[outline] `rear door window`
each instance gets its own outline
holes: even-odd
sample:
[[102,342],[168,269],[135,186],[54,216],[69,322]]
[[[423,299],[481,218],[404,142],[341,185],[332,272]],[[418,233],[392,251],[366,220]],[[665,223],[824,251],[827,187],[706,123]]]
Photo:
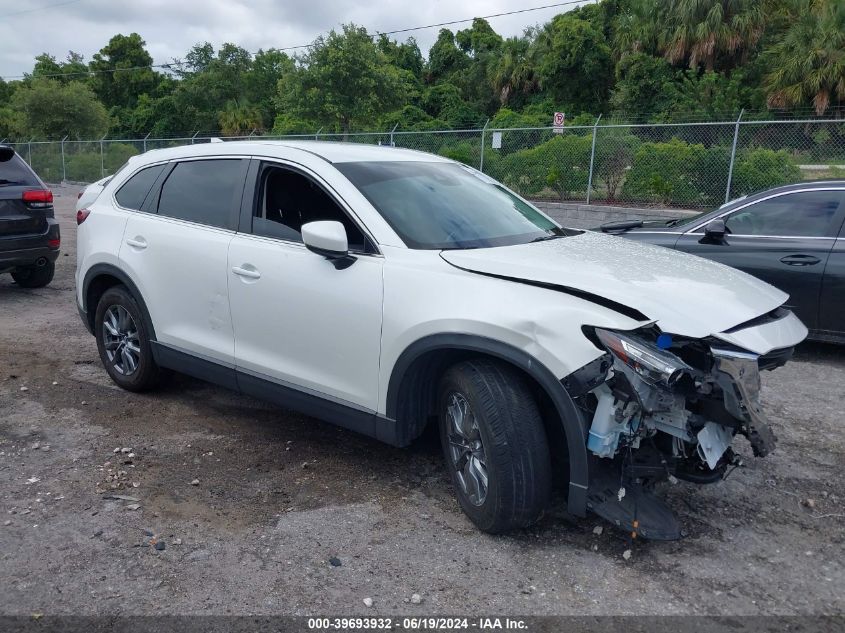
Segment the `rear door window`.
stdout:
[[237,225],[237,218],[244,182],[246,161],[239,159],[213,159],[209,160],[186,161],[177,163],[161,187],[158,209],[160,215],[226,229],[234,230]]
[[120,188],[114,196],[119,205],[127,209],[140,210],[153,185],[166,165],[162,164],[142,169],[129,178]]
[[732,235],[740,235],[788,237],[834,237],[841,221],[839,210],[843,192],[834,190],[820,190],[786,194],[767,199],[750,205],[731,214],[726,221],[726,227]]

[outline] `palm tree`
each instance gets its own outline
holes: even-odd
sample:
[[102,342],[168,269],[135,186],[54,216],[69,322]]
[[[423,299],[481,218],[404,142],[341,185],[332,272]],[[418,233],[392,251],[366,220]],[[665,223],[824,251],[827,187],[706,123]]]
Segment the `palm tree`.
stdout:
[[533,49],[530,37],[511,37],[504,41],[502,48],[501,57],[490,66],[489,79],[491,85],[502,106],[506,106],[511,97],[516,94],[529,94],[537,89],[538,85],[535,69],[536,65],[532,55]]
[[763,33],[766,14],[763,1],[755,0],[633,0],[630,12],[620,16],[617,36],[618,42],[624,49],[652,51],[661,54],[672,64],[678,65],[685,62],[692,69],[702,66],[707,70],[714,70],[719,63],[729,66],[742,59],[756,45]]
[[263,123],[260,111],[256,106],[244,101],[231,100],[226,103],[225,109],[220,113],[218,118],[221,131],[224,135],[231,136],[242,136],[255,130],[259,130],[263,128]]
[[817,114],[821,115],[827,110],[832,101],[845,101],[845,7],[841,0],[791,0],[790,9],[792,14],[791,25],[774,45],[764,53],[768,67],[772,69],[764,78],[763,86],[766,91],[768,106],[782,108],[812,102]]

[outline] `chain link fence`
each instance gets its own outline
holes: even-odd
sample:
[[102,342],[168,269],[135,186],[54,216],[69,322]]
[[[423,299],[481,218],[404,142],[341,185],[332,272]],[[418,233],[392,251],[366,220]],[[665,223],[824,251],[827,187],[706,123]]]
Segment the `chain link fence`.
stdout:
[[[657,124],[602,123],[600,119],[595,125],[537,128],[401,131],[366,132],[343,134],[317,132],[310,134],[275,136],[252,134],[223,140],[319,140],[395,146],[437,154],[468,164],[499,180],[526,197],[537,200],[626,206],[698,208],[718,205],[731,198],[779,185],[803,180],[845,178],[845,120],[817,120],[742,121],[741,116],[737,121]],[[196,134],[179,138],[109,139],[59,142],[31,141],[10,144],[48,182],[70,181],[90,182],[114,173],[131,156],[151,150],[211,141],[211,136]]]

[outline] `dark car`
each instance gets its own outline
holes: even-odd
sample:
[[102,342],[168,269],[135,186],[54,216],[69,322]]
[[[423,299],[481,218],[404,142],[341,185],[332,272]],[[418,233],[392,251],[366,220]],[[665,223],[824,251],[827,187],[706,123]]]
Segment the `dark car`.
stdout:
[[53,194],[20,156],[9,146],[0,145],[0,273],[10,273],[19,286],[27,288],[37,288],[49,284],[53,277],[60,246],[60,228],[54,217]]
[[798,315],[810,331],[810,338],[845,343],[845,189],[845,181],[817,181],[779,187],[732,201],[715,210],[689,217],[653,222],[630,221],[605,224],[599,230],[691,253],[740,269],[774,285],[791,296],[786,306]]

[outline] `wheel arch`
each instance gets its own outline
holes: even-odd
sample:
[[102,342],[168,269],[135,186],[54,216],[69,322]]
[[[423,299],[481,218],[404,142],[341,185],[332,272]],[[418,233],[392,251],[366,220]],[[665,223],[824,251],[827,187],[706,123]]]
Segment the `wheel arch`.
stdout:
[[83,283],[82,299],[83,303],[82,308],[89,331],[94,334],[94,322],[96,311],[96,306],[100,298],[108,289],[117,285],[124,285],[133,296],[141,309],[146,328],[152,341],[157,341],[154,326],[142,294],[132,279],[122,270],[111,264],[96,264],[87,271]]
[[471,334],[443,333],[427,336],[414,342],[405,349],[394,364],[388,383],[386,401],[386,416],[396,422],[397,444],[407,445],[422,433],[436,407],[436,395],[439,378],[448,366],[467,358],[485,356],[501,361],[520,371],[541,394],[541,408],[550,444],[563,432],[569,466],[569,483],[568,510],[582,517],[586,511],[586,497],[588,482],[588,458],[586,448],[586,425],[582,414],[562,384],[548,368],[524,351],[497,340]]

